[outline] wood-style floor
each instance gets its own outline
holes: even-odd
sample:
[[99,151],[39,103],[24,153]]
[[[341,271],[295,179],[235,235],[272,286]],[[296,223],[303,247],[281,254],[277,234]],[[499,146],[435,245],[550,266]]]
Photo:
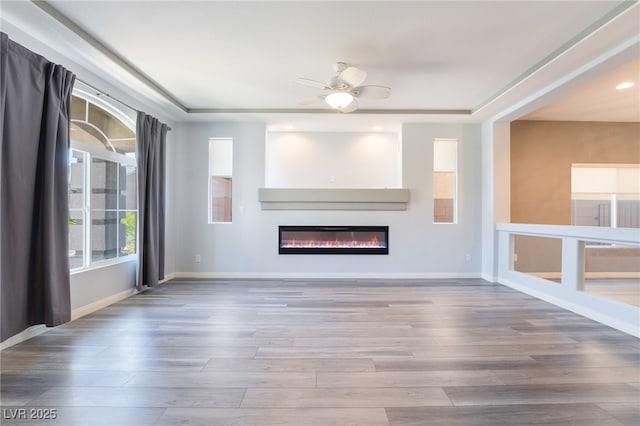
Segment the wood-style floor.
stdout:
[[181,424],[224,425],[494,425],[503,424],[640,425],[640,340],[500,285],[476,280],[378,281],[173,281],[1,351],[3,424],[32,424],[26,420],[8,420],[18,407],[56,409],[56,419],[39,421],[44,425],[174,425]]

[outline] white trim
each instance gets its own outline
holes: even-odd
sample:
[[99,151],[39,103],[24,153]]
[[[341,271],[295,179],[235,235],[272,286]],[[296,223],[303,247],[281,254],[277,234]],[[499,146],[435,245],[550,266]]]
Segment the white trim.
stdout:
[[319,272],[315,273],[305,272],[295,273],[297,272],[177,272],[173,274],[175,279],[187,278],[212,279],[389,279],[391,280],[396,279],[400,280],[405,279],[451,279],[474,278],[482,278],[481,274],[477,272],[462,273],[458,272],[407,273],[333,273]]
[[529,295],[588,318],[629,334],[640,338],[640,328],[638,323],[632,323],[620,320],[605,314],[600,311],[591,309],[582,305],[576,304],[564,299],[556,297],[545,291],[539,291],[528,286],[503,278],[499,278],[497,282],[513,289]]
[[[91,262],[89,266],[80,267],[76,268],[70,270],[70,274],[72,275],[115,265],[123,263],[132,262],[138,262],[138,253],[117,257],[95,261]],[[120,212],[125,211],[121,210]]]
[[[576,68],[540,89],[536,90],[541,84],[528,85],[535,91],[522,97],[516,102],[506,106],[486,121],[491,122],[498,122],[513,121],[545,105],[552,99],[568,92],[589,80],[593,73],[604,67],[605,71],[616,65],[620,65],[636,58],[637,46],[640,41],[640,35],[634,35],[620,44],[582,65]],[[491,104],[497,102],[498,98],[474,109],[472,114],[476,115]],[[511,91],[527,82],[532,77],[540,71],[540,69],[508,90]],[[630,8],[625,11],[630,19],[634,19],[632,15],[638,11]],[[616,24],[610,26],[612,29]],[[626,25],[623,20],[622,25]],[[591,33],[590,37],[596,33]],[[607,69],[605,65],[610,65]],[[544,77],[543,73],[539,75]]]
[[36,336],[48,331],[47,327],[43,325],[34,325],[0,343],[0,351],[15,345]]
[[480,278],[493,283],[497,283],[498,282],[497,277],[484,273],[480,273]]
[[[593,294],[584,291],[584,241],[599,241],[616,244],[620,243],[640,246],[639,229],[554,225],[524,224],[497,224],[498,236],[498,282],[520,291],[637,337],[640,337],[640,308]],[[562,261],[560,277],[560,283],[552,282],[541,277],[558,277],[558,272],[525,273],[514,270],[514,238],[518,235],[531,235],[558,238],[562,240]],[[616,274],[595,272],[591,277],[613,276]],[[633,271],[628,274],[637,273]]]
[[[584,275],[585,279],[640,279],[640,271],[632,271],[630,272],[585,272]],[[521,272],[527,274],[546,279],[561,279],[561,272]]]
[[93,157],[121,164],[128,166],[137,167],[137,162],[136,158],[128,156],[124,154],[97,147],[77,141],[72,139],[69,146],[76,151],[85,152],[89,154]]
[[[71,311],[71,321],[72,321],[102,309],[115,303],[119,302],[139,293],[135,288],[131,288],[78,308]],[[0,351],[22,342],[48,331],[52,328],[41,325],[34,325],[0,343]],[[165,274],[165,278],[158,283],[162,284],[175,278],[175,273]]]
[[571,237],[590,242],[621,243],[636,246],[640,246],[640,229],[634,228],[620,228],[566,225],[523,224],[517,223],[499,223],[494,226],[497,231],[511,233],[520,235],[543,236],[555,238]]
[[176,276],[176,274],[174,273],[168,273],[170,274],[165,274],[165,278],[159,281],[159,284],[162,284],[171,280],[175,278]]
[[[115,106],[108,100],[104,96],[100,96],[89,91],[74,87],[72,95],[79,97],[87,102],[87,109],[88,107],[88,103],[92,103],[115,117],[119,120],[127,127],[134,132],[136,131],[136,119],[134,115],[129,115],[119,108]],[[82,85],[82,82],[77,82]]]
[[[72,310],[71,315],[71,321],[72,321],[97,311],[117,302],[121,301],[137,293],[137,289],[133,288],[115,294],[81,307]],[[34,325],[0,343],[0,351],[10,347],[46,332],[54,327],[47,327],[44,325]]]
[[120,292],[84,306],[74,309],[71,314],[71,321],[75,320],[104,308],[110,305],[126,299],[133,295],[139,293],[135,288],[131,288]]

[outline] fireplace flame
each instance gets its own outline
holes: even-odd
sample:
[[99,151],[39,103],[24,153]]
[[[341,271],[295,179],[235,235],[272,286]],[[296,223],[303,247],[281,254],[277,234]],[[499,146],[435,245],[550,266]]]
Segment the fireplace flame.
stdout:
[[317,240],[313,239],[305,240],[299,240],[293,239],[287,240],[283,240],[281,244],[281,248],[386,248],[386,244],[384,242],[380,242],[374,234],[370,240],[337,240],[339,239],[331,240]]

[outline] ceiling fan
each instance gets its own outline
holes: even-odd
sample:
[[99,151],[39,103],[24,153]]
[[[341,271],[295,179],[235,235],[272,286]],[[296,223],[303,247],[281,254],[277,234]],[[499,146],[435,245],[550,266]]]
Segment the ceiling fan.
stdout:
[[341,112],[346,113],[354,111],[359,107],[356,98],[369,99],[387,99],[392,91],[389,87],[374,85],[362,85],[367,76],[367,72],[343,62],[338,62],[333,65],[336,74],[328,79],[326,83],[306,78],[298,78],[297,83],[308,86],[322,89],[330,93],[319,95],[304,99],[300,103],[300,105],[309,105],[319,101],[324,101],[332,107]]

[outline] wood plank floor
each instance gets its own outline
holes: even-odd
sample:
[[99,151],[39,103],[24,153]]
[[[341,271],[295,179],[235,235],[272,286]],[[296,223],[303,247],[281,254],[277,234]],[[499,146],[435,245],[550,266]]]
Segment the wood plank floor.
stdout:
[[[334,280],[172,281],[0,352],[2,424],[85,425],[173,425],[182,424],[221,425],[488,425],[505,424],[640,425],[640,340],[500,285],[469,279],[461,280],[338,281]],[[19,408],[56,409],[56,420],[11,419]]]

